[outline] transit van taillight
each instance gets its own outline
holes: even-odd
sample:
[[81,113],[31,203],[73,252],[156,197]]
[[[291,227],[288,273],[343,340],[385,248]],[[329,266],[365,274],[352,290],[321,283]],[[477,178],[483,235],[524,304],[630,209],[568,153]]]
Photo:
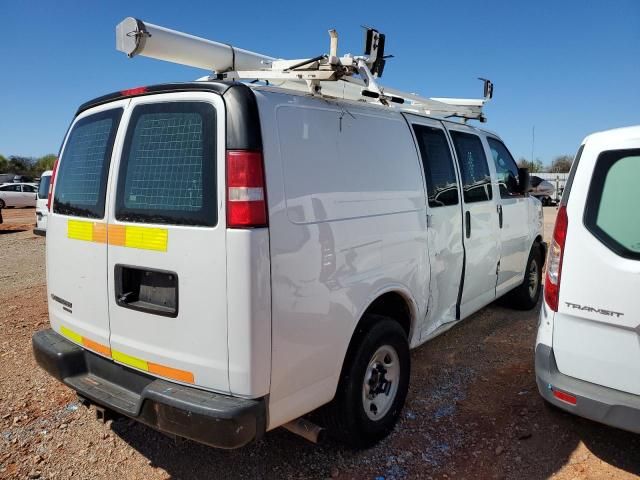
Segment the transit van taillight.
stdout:
[[226,157],[227,193],[227,228],[244,228],[267,227],[267,220],[266,197],[263,157],[261,152],[240,150],[228,150]]
[[555,224],[552,243],[550,247],[545,281],[544,292],[545,301],[552,310],[558,312],[559,293],[563,258],[568,224],[568,219],[565,205],[561,205],[559,209]]
[[48,193],[47,200],[47,210],[51,212],[52,206],[52,195],[57,172],[59,159],[56,158],[56,159],[53,166],[51,178],[50,180]]

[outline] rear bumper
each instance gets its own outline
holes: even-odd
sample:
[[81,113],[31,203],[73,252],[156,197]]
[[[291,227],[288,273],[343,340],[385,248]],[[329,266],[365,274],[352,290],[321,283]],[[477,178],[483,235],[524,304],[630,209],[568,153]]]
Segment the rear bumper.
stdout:
[[33,233],[36,235],[41,236],[46,236],[46,229],[36,227],[36,228],[33,229]]
[[266,428],[266,408],[264,399],[252,400],[218,394],[158,379],[118,364],[76,345],[49,329],[35,333],[32,341],[35,358],[38,364],[51,375],[64,383],[90,402],[135,419],[160,431],[219,448],[230,449],[241,447],[262,436]]
[[[540,343],[535,350],[535,364],[536,378],[539,391],[545,400],[554,405],[571,413],[608,425],[640,434],[640,396],[634,395],[587,382],[562,374],[558,369],[552,347]],[[553,395],[554,389],[576,396],[576,405],[572,405],[560,400]]]

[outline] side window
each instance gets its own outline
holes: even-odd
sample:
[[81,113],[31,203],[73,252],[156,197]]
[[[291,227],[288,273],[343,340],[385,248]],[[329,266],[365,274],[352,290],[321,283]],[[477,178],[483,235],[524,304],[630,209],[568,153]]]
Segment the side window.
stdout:
[[5,186],[0,189],[1,191],[20,192],[20,185],[7,185],[9,186]]
[[53,211],[60,214],[92,218],[104,218],[106,186],[113,145],[118,126],[123,110],[119,108],[98,113],[79,120],[73,127],[70,133],[60,161],[55,187]]
[[519,174],[517,165],[513,158],[503,143],[496,139],[487,136],[488,142],[496,169],[500,194],[502,198],[510,198],[516,196],[522,196],[519,184]]
[[640,149],[608,151],[601,153],[597,160],[589,189],[584,218],[585,227],[611,250],[624,257],[640,260],[640,211],[637,207],[640,203],[640,190],[637,185],[637,181],[640,176]]
[[463,196],[465,203],[471,203],[492,200],[492,195],[491,178],[484,149],[480,138],[476,135],[463,132],[451,131],[451,134],[457,155],[461,173],[463,189]]
[[30,193],[34,193],[36,192],[36,188],[30,185],[22,185],[22,191],[25,192]]
[[216,109],[209,103],[191,101],[139,105],[133,110],[125,140],[118,178],[116,201],[116,218],[122,221],[184,225],[216,226],[217,222],[216,191]]
[[421,156],[425,174],[429,207],[438,207],[458,204],[458,187],[453,160],[445,134],[442,129],[419,125],[413,125]]

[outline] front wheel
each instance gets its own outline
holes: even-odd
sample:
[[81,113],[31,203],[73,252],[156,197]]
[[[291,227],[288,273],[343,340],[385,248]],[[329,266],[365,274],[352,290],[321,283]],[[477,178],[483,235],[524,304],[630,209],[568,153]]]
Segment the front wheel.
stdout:
[[405,332],[397,322],[390,318],[377,315],[369,315],[362,323],[354,337],[354,344],[350,346],[343,368],[336,396],[332,402],[324,408],[325,423],[330,433],[335,439],[355,448],[363,448],[371,446],[389,434],[397,422],[408,391],[410,368],[410,358],[408,341]]
[[5,208],[6,206],[5,201],[2,199],[0,199],[0,210]]
[[527,263],[524,279],[522,284],[507,294],[507,301],[510,307],[519,310],[532,310],[536,305],[540,295],[542,279],[542,252],[540,246],[536,244],[531,249]]

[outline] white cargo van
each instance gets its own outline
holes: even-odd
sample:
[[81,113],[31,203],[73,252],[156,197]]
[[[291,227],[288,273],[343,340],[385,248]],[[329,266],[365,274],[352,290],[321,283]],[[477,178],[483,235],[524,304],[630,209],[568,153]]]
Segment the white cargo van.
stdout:
[[[230,81],[214,80],[136,88],[101,97],[80,107],[64,142],[57,171],[53,173],[53,201],[47,227],[47,282],[51,329],[37,333],[32,342],[38,364],[92,403],[138,420],[160,430],[222,448],[237,448],[282,425],[295,430],[295,420],[322,406],[322,422],[336,438],[355,446],[368,446],[389,433],[398,418],[409,387],[410,351],[506,293],[514,307],[530,309],[537,304],[544,253],[541,203],[528,195],[528,172],[519,170],[500,137],[464,124],[392,108],[380,93],[378,104],[327,97],[312,82],[313,93]],[[146,41],[161,41],[167,33],[158,27]],[[456,105],[453,115],[471,111]]]
[[49,170],[42,173],[38,189],[36,204],[36,226],[33,231],[37,235],[46,236],[47,219],[50,197],[49,197],[51,182],[52,171]]
[[640,302],[637,297],[640,287],[640,224],[638,179],[640,175],[640,126],[595,133],[587,137],[579,149],[570,172],[559,209],[550,250],[535,355],[536,374],[539,391],[548,402],[572,413],[613,426],[640,433],[640,377],[637,372],[640,365]]

